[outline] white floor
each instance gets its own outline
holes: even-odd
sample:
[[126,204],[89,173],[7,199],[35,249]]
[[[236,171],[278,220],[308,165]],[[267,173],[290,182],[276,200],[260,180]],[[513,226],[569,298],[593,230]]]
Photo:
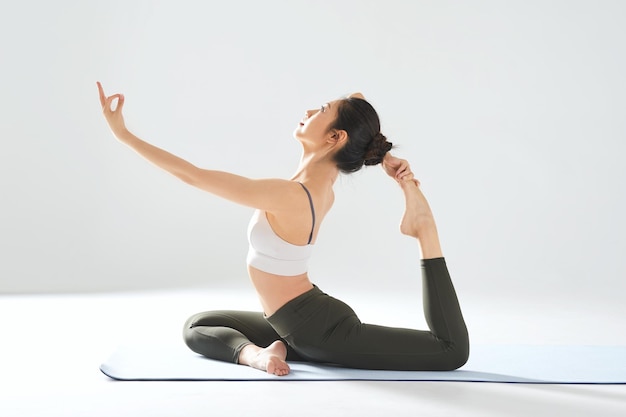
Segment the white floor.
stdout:
[[[158,341],[180,339],[181,325],[188,315],[201,310],[217,308],[255,309],[258,304],[252,294],[247,292],[213,292],[207,288],[191,291],[179,291],[96,295],[0,296],[0,326],[3,335],[0,347],[0,416],[187,416],[362,416],[539,416],[626,416],[626,385],[544,385],[432,382],[118,382],[110,380],[98,371],[99,364],[121,343],[151,340]],[[624,306],[610,305],[590,311],[572,308],[565,301],[558,306],[549,306],[538,301],[524,310],[510,304],[498,306],[475,300],[462,303],[473,343],[573,343],[626,345],[626,335],[623,331],[625,311]],[[366,296],[352,295],[350,299],[340,296],[355,308],[363,320],[382,324],[422,326],[420,306],[406,295],[383,308]]]

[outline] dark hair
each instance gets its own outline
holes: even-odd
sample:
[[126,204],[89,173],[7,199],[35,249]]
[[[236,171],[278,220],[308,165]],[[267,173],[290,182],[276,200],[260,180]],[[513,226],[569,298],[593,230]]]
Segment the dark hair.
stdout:
[[377,112],[366,100],[358,98],[345,98],[339,102],[336,119],[329,129],[344,130],[348,133],[348,142],[333,156],[338,168],[345,173],[351,173],[359,170],[365,165],[375,165],[381,163],[387,152],[391,149],[392,145],[380,131],[380,122]]

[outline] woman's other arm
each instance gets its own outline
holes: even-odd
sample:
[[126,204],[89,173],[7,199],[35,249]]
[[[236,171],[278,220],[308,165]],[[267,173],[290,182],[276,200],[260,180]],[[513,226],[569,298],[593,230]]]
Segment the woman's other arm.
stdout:
[[[272,212],[276,212],[288,207],[294,196],[301,195],[301,189],[294,182],[278,179],[252,179],[222,171],[202,169],[183,159],[151,144],[141,139],[132,133],[126,128],[122,112],[124,104],[124,95],[116,94],[106,97],[102,85],[98,82],[97,84],[104,117],[115,136],[123,143],[130,147],[143,157],[158,167],[172,174],[188,184],[218,196],[240,204]],[[112,106],[117,99],[116,108]]]

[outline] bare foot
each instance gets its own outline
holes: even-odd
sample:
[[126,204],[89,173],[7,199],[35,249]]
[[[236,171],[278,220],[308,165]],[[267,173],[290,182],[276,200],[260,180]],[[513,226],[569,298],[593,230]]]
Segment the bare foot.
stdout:
[[401,222],[400,229],[402,233],[416,238],[419,240],[422,251],[423,258],[435,258],[443,256],[440,245],[436,226],[432,212],[426,199],[419,187],[419,182],[412,179],[407,181],[400,181],[401,187],[405,195],[405,211]]
[[245,346],[240,353],[239,359],[239,363],[243,365],[247,365],[253,368],[265,371],[269,374],[273,374],[279,376],[283,376],[288,374],[290,369],[286,361],[287,349],[283,342],[279,340],[274,342],[266,348],[262,348],[253,344]]
[[420,189],[417,183],[412,180],[410,181],[402,181],[400,184],[405,195],[405,211],[401,222],[400,229],[403,234],[418,238],[421,227],[426,223],[434,223],[433,215],[426,199]]

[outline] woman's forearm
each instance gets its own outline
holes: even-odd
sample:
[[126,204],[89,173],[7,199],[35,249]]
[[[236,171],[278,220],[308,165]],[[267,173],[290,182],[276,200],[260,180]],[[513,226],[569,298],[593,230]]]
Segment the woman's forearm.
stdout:
[[189,162],[166,151],[148,143],[139,138],[126,129],[123,133],[116,135],[120,141],[130,147],[143,157],[158,167],[172,174],[182,180],[188,183],[192,181],[193,175],[198,168]]

